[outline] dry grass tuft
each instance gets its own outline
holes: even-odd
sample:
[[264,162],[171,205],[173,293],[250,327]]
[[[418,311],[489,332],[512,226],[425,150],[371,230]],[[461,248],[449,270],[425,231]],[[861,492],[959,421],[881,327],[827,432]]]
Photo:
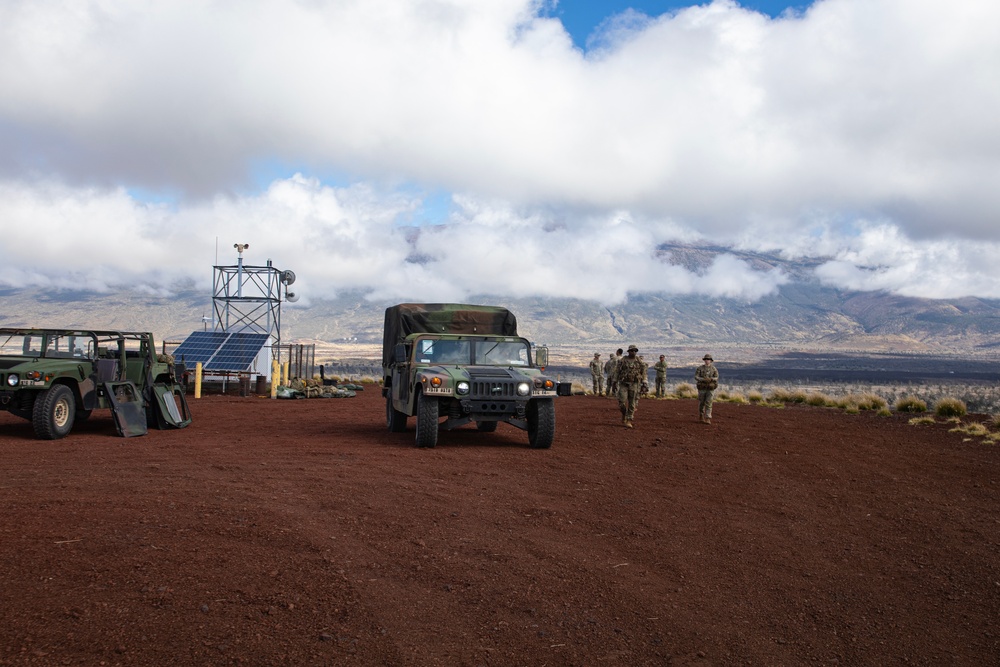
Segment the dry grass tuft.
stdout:
[[916,426],[923,425],[931,425],[936,423],[935,417],[930,416],[912,417],[908,422],[908,424]]
[[809,393],[806,397],[805,403],[812,406],[821,407],[834,407],[837,403],[829,396],[822,392],[815,391]]
[[765,399],[763,393],[757,390],[752,390],[747,393],[747,397],[748,401],[752,404],[761,404],[765,402]]
[[697,389],[692,385],[688,383],[681,383],[676,385],[674,393],[679,398],[698,398]]
[[897,412],[908,413],[922,413],[927,411],[927,403],[923,400],[915,396],[910,395],[899,399],[895,402],[894,408]]
[[967,414],[967,408],[965,403],[958,399],[951,397],[943,397],[934,403],[933,412],[940,417],[960,417]]
[[972,422],[967,424],[961,424],[949,430],[949,432],[956,432],[975,437],[983,437],[991,435],[989,429],[983,424],[979,422]]

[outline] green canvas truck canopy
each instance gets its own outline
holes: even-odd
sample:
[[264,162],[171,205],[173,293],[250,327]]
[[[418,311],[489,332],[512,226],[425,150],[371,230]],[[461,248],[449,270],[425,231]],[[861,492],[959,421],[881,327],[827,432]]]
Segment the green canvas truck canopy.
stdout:
[[392,364],[394,347],[412,333],[436,333],[517,336],[516,317],[508,309],[500,307],[463,304],[425,304],[410,303],[396,305],[386,309],[385,316],[383,347],[383,366]]

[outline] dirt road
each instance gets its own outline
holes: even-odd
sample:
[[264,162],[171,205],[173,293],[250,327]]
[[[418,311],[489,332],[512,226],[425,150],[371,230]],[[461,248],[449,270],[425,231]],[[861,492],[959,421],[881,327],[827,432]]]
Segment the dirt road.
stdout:
[[912,427],[902,418],[805,407],[773,408],[716,404],[714,426],[697,424],[695,401],[642,401],[635,430],[625,431],[611,399],[573,396],[558,401],[556,444],[549,450],[530,450],[524,433],[504,425],[490,435],[470,428],[444,434],[433,451],[413,448],[413,424],[404,435],[386,432],[382,396],[371,388],[354,399],[281,401],[215,396],[192,401],[193,426],[131,439],[115,438],[109,415],[98,414],[63,441],[33,441],[29,424],[0,412],[0,665],[792,665],[996,665],[1000,654],[1000,448],[949,433],[947,425]]

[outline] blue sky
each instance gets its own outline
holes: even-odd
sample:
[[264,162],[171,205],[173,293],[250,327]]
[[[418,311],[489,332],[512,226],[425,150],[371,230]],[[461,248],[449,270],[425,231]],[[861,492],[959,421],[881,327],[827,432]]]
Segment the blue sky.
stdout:
[[[368,0],[364,2],[184,0],[137,4],[132,0],[0,2],[0,288],[139,289],[157,294],[209,278],[216,243],[250,242],[248,261],[271,259],[297,273],[300,304],[350,288],[386,300],[459,300],[504,286],[511,296],[588,298],[612,305],[642,291],[759,300],[793,278],[725,255],[697,272],[665,262],[655,249],[667,243],[696,243],[810,260],[813,280],[847,290],[879,290],[907,296],[1000,298],[1000,191],[1000,41],[1000,3],[990,0],[820,0],[810,5],[726,0],[702,4],[505,0]],[[641,14],[616,22],[630,8]]]
[[[551,15],[559,18],[572,37],[575,45],[582,49],[586,48],[587,37],[607,18],[631,9],[653,17],[699,3],[690,3],[665,0],[638,0],[633,2],[617,0],[560,0]],[[775,18],[790,8],[797,11],[804,10],[811,3],[803,2],[790,4],[782,0],[766,0],[739,2],[742,7],[763,13]]]

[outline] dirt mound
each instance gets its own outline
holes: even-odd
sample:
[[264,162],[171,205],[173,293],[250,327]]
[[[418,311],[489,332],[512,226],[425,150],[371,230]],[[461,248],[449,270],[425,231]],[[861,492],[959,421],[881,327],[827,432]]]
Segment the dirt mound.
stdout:
[[35,441],[28,423],[0,413],[0,665],[496,665],[995,664],[1000,651],[1000,552],[999,449],[948,431],[948,426],[910,427],[905,419],[803,407],[782,410],[717,403],[712,426],[699,425],[695,401],[641,401],[634,430],[624,430],[613,400],[578,396],[558,400],[556,441],[550,451],[530,450],[524,433],[502,424],[494,434],[469,428],[443,433],[436,450],[415,449],[412,419],[407,434],[387,433],[381,395],[370,389],[354,399],[281,401],[215,396],[192,402],[193,426],[132,439],[116,438],[109,416],[96,414],[63,441]]

